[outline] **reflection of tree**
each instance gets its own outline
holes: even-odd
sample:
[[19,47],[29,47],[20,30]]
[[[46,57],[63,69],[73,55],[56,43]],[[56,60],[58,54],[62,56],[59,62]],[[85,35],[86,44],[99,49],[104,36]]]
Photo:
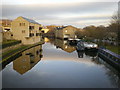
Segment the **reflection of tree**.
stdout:
[[102,62],[102,66],[103,64],[106,70],[106,76],[107,74],[113,86],[118,87],[120,88],[120,75],[119,71],[118,71],[111,66],[103,60],[100,59],[102,58],[99,58],[99,61],[102,61],[101,64]]
[[26,72],[34,67],[41,59],[43,57],[42,52],[42,45],[37,45],[39,46],[36,46],[27,50],[23,52],[22,51],[22,56],[18,57],[17,59],[13,61],[13,69],[17,71],[18,73],[22,74],[26,73]]
[[94,58],[92,58],[92,61],[97,64],[104,65],[104,68],[106,72],[106,74],[109,78],[109,79],[111,82],[113,86],[118,87],[120,88],[120,73],[107,63],[105,61],[98,57]]
[[115,72],[112,70],[106,70],[109,71],[105,73],[108,75],[111,82],[113,86],[116,86],[120,88],[120,74],[116,72]]
[[101,61],[98,59],[98,55],[97,57],[92,57],[92,63],[93,61],[96,65],[97,64],[101,65]]
[[111,81],[112,85],[120,87],[120,73],[115,70],[115,69],[108,65],[104,65],[110,70],[106,70],[109,71],[105,73],[109,76],[109,78]]

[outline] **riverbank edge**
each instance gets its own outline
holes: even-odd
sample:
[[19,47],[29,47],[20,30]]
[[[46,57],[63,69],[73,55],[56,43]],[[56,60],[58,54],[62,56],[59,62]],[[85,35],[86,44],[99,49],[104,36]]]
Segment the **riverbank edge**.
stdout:
[[[120,60],[120,55],[114,52],[113,52],[110,50],[106,48],[100,48],[98,49],[98,56],[103,59],[104,61],[111,65],[112,67],[114,67],[116,70],[120,71],[120,65],[118,60]],[[101,52],[101,51],[104,51],[105,53],[109,54],[109,55],[107,55]],[[116,59],[113,59],[112,57],[116,57]],[[107,51],[104,51],[104,50],[107,50]],[[110,55],[112,56],[111,58]],[[108,53],[107,51],[109,51]],[[109,53],[110,51],[111,53]],[[116,56],[115,56],[116,55]],[[117,60],[116,60],[117,59]]]
[[[16,55],[17,54],[18,54],[26,50],[31,48],[42,44],[41,42],[31,45],[26,46],[28,45],[25,46],[27,47],[22,49],[18,51],[17,51],[10,56],[5,58],[6,59],[1,60],[0,63],[1,64],[6,61],[10,58]],[[20,48],[23,46],[19,47]]]
[[9,47],[3,48],[1,50],[2,53],[4,53],[11,50],[12,49],[13,49],[23,46],[23,44],[21,43],[17,44],[16,44]]

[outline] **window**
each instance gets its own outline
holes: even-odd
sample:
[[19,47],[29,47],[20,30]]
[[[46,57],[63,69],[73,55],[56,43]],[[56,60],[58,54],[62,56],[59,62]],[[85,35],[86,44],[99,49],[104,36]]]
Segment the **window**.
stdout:
[[34,36],[34,33],[30,33],[30,37]]
[[39,30],[43,29],[41,28],[43,27],[39,27]]
[[36,36],[40,36],[40,33],[36,33]]
[[29,26],[29,29],[32,30],[34,29],[34,26]]
[[40,31],[43,33],[44,33],[44,31]]
[[25,23],[19,23],[20,26],[25,26]]
[[25,30],[22,30],[22,33],[25,33]]

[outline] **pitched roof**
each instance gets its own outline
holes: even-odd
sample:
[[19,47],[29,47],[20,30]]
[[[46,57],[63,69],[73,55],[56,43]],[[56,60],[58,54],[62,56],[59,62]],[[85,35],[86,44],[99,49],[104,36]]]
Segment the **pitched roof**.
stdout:
[[39,23],[31,19],[26,18],[21,16],[21,17],[31,23],[38,24],[39,24]]
[[70,27],[77,28],[72,26],[73,25],[67,25],[69,26],[57,27],[56,28],[57,30],[61,30],[65,28]]
[[60,30],[67,27],[68,26],[63,26],[65,27],[56,27],[57,30]]

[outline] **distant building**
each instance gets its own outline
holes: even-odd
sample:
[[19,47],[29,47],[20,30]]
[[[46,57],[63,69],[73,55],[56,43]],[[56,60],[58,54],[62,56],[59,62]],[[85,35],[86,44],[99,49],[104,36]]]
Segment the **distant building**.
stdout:
[[13,35],[11,31],[3,31],[3,40],[13,40]]
[[78,29],[72,26],[66,26],[64,27],[57,27],[55,31],[55,37],[58,38],[63,39],[74,38],[78,37],[75,35],[75,31]]
[[33,20],[20,16],[21,17],[19,17],[16,19],[12,21],[11,26],[12,31],[13,35],[13,38],[17,40],[21,40],[23,44],[33,44],[39,42],[41,39],[41,28],[42,30],[41,26],[42,28],[41,24],[40,24]]
[[2,26],[1,28],[0,26],[0,38],[1,36],[0,41],[1,42],[8,40],[13,40],[13,35],[11,31],[9,30],[3,30]]
[[11,27],[11,24],[12,20],[7,19],[4,19],[0,20],[0,26],[7,27]]
[[4,19],[0,20],[0,26],[2,29],[2,30],[6,32],[6,31],[10,31],[11,29],[11,24],[12,20],[7,19]]
[[0,32],[1,30],[0,34],[1,32],[1,37],[2,37],[1,41],[14,39],[12,38],[11,25],[12,20],[7,19],[3,19],[1,20],[0,21]]
[[46,33],[50,30],[46,27],[44,26],[43,25],[42,30],[43,33]]

